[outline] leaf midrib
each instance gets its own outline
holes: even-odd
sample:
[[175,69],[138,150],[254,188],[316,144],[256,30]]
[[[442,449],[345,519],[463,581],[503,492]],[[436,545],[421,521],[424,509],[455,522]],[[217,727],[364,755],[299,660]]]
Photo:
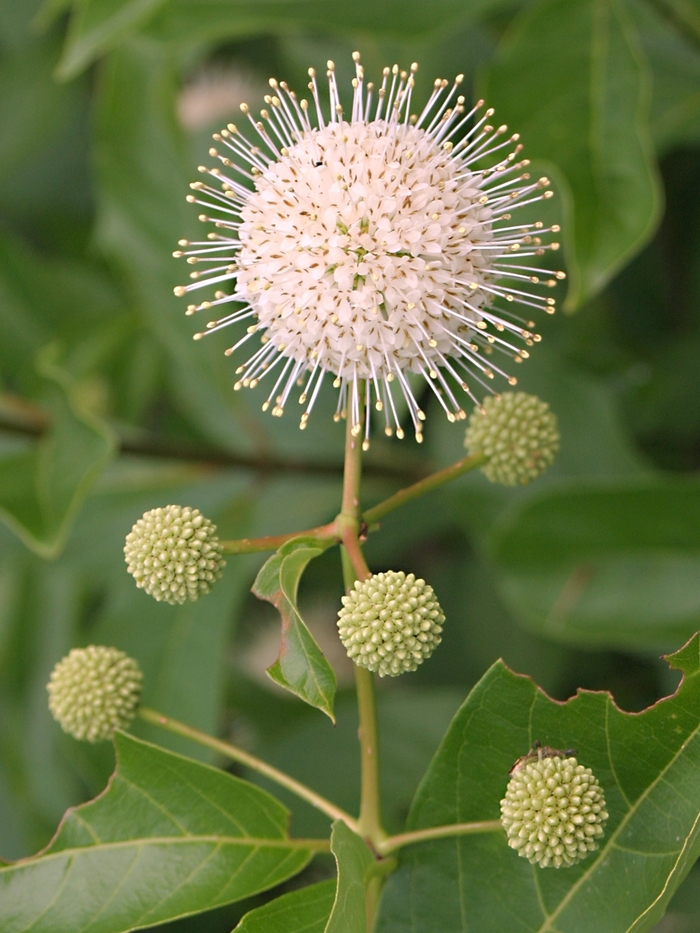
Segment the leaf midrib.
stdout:
[[116,850],[132,847],[211,844],[221,846],[288,849],[314,851],[323,840],[309,839],[270,839],[254,837],[233,837],[209,834],[201,835],[149,837],[144,839],[123,840],[84,846],[76,846],[18,861],[13,864],[0,867],[0,880],[4,874],[18,869],[32,868],[39,863],[43,864],[49,861],[96,851]]

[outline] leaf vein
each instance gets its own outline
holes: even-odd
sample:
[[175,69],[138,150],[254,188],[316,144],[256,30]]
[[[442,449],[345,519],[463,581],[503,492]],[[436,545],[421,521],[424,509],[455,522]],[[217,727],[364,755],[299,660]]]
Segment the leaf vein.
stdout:
[[37,922],[51,909],[60,896],[68,881],[68,879],[72,871],[74,863],[72,858],[70,858],[64,876],[55,894],[44,908],[25,929],[22,933],[30,933],[31,929],[36,926]]
[[[590,878],[605,855],[615,844],[631,818],[638,810],[641,804],[658,784],[665,779],[666,773],[671,769],[682,753],[686,751],[691,740],[697,737],[700,730],[700,724],[689,735],[669,761],[666,766],[642,793],[622,819],[606,844],[602,847],[599,855],[588,869],[570,889],[550,916],[550,920],[556,918],[579,890]],[[538,929],[537,933],[556,933],[548,921]]]
[[141,850],[137,850],[128,866],[125,869],[122,878],[115,886],[111,893],[97,910],[96,912],[82,928],[74,933],[82,933],[95,923],[95,922],[114,899],[119,891],[122,889],[126,881],[129,877],[140,858]]

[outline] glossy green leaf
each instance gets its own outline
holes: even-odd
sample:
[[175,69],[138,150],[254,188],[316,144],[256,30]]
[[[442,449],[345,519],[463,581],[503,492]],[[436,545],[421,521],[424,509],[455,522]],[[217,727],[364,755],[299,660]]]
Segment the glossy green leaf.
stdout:
[[378,929],[382,933],[432,933],[436,930],[541,933],[642,933],[660,919],[667,903],[700,852],[700,637],[696,635],[684,649],[668,659],[672,667],[683,671],[684,679],[676,694],[635,715],[622,712],[607,693],[582,691],[564,704],[552,701],[529,679],[514,674],[498,661],[475,687],[454,720],[415,798],[408,822],[410,830],[457,822],[497,819],[511,764],[538,740],[558,748],[577,747],[579,761],[593,770],[603,787],[610,816],[600,849],[575,867],[559,869],[534,867],[508,847],[501,831],[416,844],[401,850],[399,870],[387,881]]
[[648,126],[649,76],[634,33],[621,0],[542,0],[528,5],[509,30],[488,73],[483,94],[496,109],[499,118],[521,134],[527,158],[547,160],[556,167],[568,217],[564,229],[570,279],[568,303],[572,308],[598,292],[653,233],[659,216],[659,186],[652,158]]
[[246,914],[235,928],[235,933],[324,933],[334,903],[336,891],[336,882],[332,879],[327,881],[316,883],[284,895]]
[[490,533],[490,550],[496,565],[501,592],[514,615],[534,631],[554,639],[594,645],[663,647],[690,636],[700,616],[700,486],[694,482],[636,481],[615,485],[582,484],[574,487],[554,488],[527,501],[505,515]]
[[110,430],[81,405],[75,386],[69,375],[55,363],[53,348],[40,355],[38,369],[46,380],[48,409],[53,420],[44,438],[0,460],[0,517],[28,546],[45,558],[55,557],[63,547],[75,514],[93,483],[113,456],[114,440]]
[[118,764],[107,791],[96,800],[68,812],[52,844],[38,856],[0,871],[0,927],[6,933],[73,933],[81,929],[93,933],[119,933],[231,902],[273,886],[301,870],[313,853],[287,837],[287,810],[269,794],[228,774],[144,743],[124,734],[115,735]]
[[297,592],[300,579],[309,562],[322,553],[323,547],[313,538],[297,538],[288,542],[268,560],[258,574],[252,590],[256,596],[273,604],[280,614],[282,622],[282,633],[278,659],[266,670],[270,677],[281,686],[289,690],[311,705],[322,710],[333,720],[333,704],[336,687],[335,674],[301,617],[297,605]]
[[166,0],[82,0],[75,7],[62,56],[56,71],[58,77],[64,80],[74,77],[92,62],[113,48],[144,24]]
[[333,825],[331,840],[331,849],[336,859],[338,875],[336,894],[331,914],[324,933],[367,933],[366,910],[367,886],[376,870],[376,862],[367,844],[341,821],[336,821]]

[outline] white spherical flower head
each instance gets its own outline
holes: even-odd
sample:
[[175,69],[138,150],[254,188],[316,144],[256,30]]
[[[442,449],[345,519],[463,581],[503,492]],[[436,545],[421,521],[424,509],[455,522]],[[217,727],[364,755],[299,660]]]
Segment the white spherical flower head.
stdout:
[[544,868],[549,866],[558,868],[572,865],[597,849],[608,816],[604,796],[598,781],[590,769],[580,765],[575,757],[547,748],[537,748],[515,764],[501,807],[501,819],[507,835],[508,845],[532,863]]
[[440,642],[444,615],[431,587],[414,575],[401,572],[388,571],[375,574],[365,581],[357,581],[347,596],[342,597],[342,605],[337,622],[340,638],[349,656],[356,665],[378,672],[380,676],[395,676],[415,669],[430,655]]
[[212,585],[221,575],[225,562],[222,556],[222,547],[216,534],[216,526],[196,509],[174,505],[147,511],[136,523],[126,538],[124,549],[128,572],[134,576],[137,585],[158,600],[173,604],[196,600],[210,590]]
[[[246,136],[233,123],[214,137],[224,151],[210,150],[224,168],[199,168],[222,185],[222,190],[198,181],[189,200],[207,209],[199,218],[218,228],[205,242],[182,241],[176,254],[195,266],[190,284],[174,289],[181,296],[209,285],[220,286],[214,297],[188,307],[188,312],[224,310],[196,339],[236,322],[253,321],[228,354],[259,334],[261,344],[237,370],[236,388],[257,386],[264,377],[271,386],[263,407],[280,416],[296,384],[300,387],[301,427],[305,427],[326,374],[340,390],[336,418],[349,416],[356,435],[363,429],[368,446],[371,402],[383,414],[386,433],[403,437],[394,392],[404,395],[417,440],[421,440],[424,417],[407,374],[424,376],[451,421],[464,418],[460,393],[476,401],[472,388],[500,376],[513,385],[516,380],[493,361],[500,355],[521,362],[538,339],[531,309],[553,312],[555,300],[540,293],[537,286],[553,287],[563,273],[539,269],[536,258],[559,246],[540,237],[558,228],[513,220],[513,210],[551,195],[547,178],[531,179],[516,136],[490,123],[494,110],[483,110],[483,100],[469,110],[459,92],[461,74],[452,85],[439,79],[421,112],[411,114],[415,64],[409,72],[386,68],[379,89],[366,81],[356,52],[351,114],[342,111],[333,62],[328,63],[330,114],[323,115],[313,68],[310,72],[311,105],[274,80],[259,121],[242,105],[243,113],[252,126]],[[490,307],[497,298],[507,309]],[[521,304],[526,316],[512,309]]]
[[49,709],[64,731],[77,739],[95,742],[110,738],[114,730],[127,728],[136,714],[141,696],[142,674],[136,661],[115,647],[89,646],[85,648],[75,648],[54,667],[47,688],[49,695]]
[[509,486],[525,485],[545,472],[553,462],[559,447],[560,438],[556,417],[547,404],[536,396],[521,392],[512,393],[507,392],[500,396],[490,396],[471,414],[465,437],[464,445],[472,455],[482,451],[488,459],[480,469],[490,481]]

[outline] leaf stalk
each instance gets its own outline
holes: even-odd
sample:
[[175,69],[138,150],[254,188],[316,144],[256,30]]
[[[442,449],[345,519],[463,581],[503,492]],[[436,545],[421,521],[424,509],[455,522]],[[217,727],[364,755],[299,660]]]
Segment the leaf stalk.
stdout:
[[408,845],[444,838],[474,834],[502,831],[503,827],[500,820],[494,820],[443,825],[390,836],[377,844],[376,849],[383,856],[391,854]]
[[240,748],[162,714],[155,710],[141,706],[138,714],[144,721],[195,742],[247,767],[288,790],[334,820],[340,819],[354,832],[359,833],[358,821],[339,807],[297,780]]

